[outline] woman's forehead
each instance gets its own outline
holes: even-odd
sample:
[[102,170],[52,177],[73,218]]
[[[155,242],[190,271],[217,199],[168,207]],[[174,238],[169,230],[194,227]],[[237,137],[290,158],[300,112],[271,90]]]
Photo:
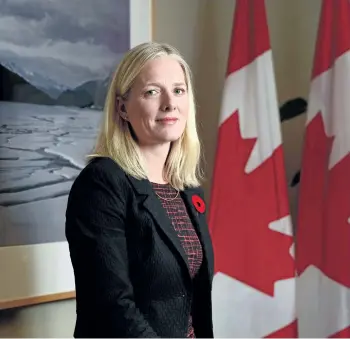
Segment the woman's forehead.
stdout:
[[178,83],[185,82],[185,75],[182,67],[176,59],[169,56],[164,56],[151,60],[146,63],[141,71],[135,80],[140,83],[159,82],[169,82]]

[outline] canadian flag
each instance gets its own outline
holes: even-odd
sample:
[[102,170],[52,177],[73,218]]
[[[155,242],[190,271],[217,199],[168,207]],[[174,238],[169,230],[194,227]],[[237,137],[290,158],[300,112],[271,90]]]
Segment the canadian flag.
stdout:
[[295,269],[291,220],[289,210],[279,116],[272,59],[264,0],[237,0],[236,4],[226,79],[224,89],[212,186],[209,223],[215,253],[215,272],[212,292],[214,333],[216,337],[258,338],[267,337],[296,337],[295,292]]
[[350,337],[350,0],[324,0],[322,5],[309,100],[302,164],[299,197],[297,240],[298,297],[297,310],[300,337]]

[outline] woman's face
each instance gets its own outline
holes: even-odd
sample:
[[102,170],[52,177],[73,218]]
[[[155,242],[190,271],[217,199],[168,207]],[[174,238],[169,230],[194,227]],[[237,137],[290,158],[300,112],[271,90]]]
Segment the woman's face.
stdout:
[[130,92],[127,100],[123,102],[125,109],[125,114],[126,118],[131,124],[140,146],[149,146],[169,143],[180,138],[185,128],[188,115],[189,105],[189,100],[184,72],[178,61],[169,56],[163,56],[147,62],[142,70],[135,80]]

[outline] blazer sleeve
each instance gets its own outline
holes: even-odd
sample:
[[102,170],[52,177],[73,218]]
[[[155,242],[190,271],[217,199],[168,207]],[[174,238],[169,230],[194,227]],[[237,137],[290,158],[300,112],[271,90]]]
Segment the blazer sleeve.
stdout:
[[124,185],[118,184],[118,176],[107,171],[101,171],[101,168],[85,168],[72,187],[68,202],[66,216],[66,236],[69,244],[72,263],[77,284],[81,284],[77,290],[77,298],[83,294],[87,304],[93,297],[94,314],[98,315],[99,322],[102,326],[101,333],[108,334],[108,337],[157,337],[157,335],[141,313],[135,304],[133,293],[133,287],[129,279],[128,268],[127,243],[125,233],[125,210],[126,192],[122,186],[126,187],[124,177]]

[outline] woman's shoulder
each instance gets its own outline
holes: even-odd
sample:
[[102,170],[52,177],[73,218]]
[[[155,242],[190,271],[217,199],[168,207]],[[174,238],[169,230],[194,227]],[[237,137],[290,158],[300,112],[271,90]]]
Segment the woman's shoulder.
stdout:
[[125,177],[125,173],[115,160],[109,157],[105,157],[99,156],[100,157],[95,157],[91,159],[85,167],[84,170],[88,171],[89,170],[95,171],[102,172],[106,174],[112,174],[117,175],[121,177]]
[[120,213],[123,215],[126,209],[126,205],[130,195],[130,186],[127,181],[125,172],[121,169],[119,165],[111,159],[107,158],[95,158],[90,161],[80,172],[74,181],[69,192],[66,210],[66,215],[67,225],[74,225],[76,219],[84,215],[93,220],[98,217],[102,220],[105,218],[106,212],[114,214]]
[[105,185],[106,184],[110,185],[123,186],[127,183],[126,173],[123,170],[114,160],[108,157],[95,157],[89,161],[87,165],[83,168],[75,180],[74,186],[88,186],[96,184],[96,183]]

